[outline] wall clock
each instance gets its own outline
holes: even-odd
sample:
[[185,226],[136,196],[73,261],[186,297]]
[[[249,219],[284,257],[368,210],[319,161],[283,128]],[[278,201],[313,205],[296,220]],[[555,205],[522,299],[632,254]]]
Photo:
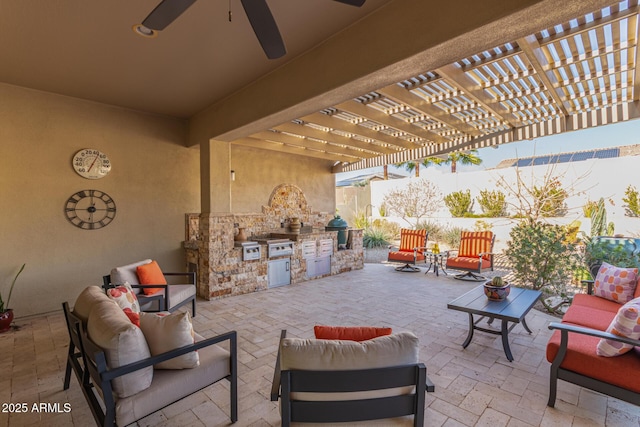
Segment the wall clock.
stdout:
[[79,151],[74,155],[73,162],[74,170],[83,177],[89,179],[100,179],[107,175],[111,169],[111,164],[107,155],[99,150],[88,148],[86,148]]
[[114,200],[107,194],[98,190],[81,190],[69,197],[65,205],[65,213],[68,220],[77,227],[86,230],[90,230],[99,229],[106,226],[115,218],[116,212],[116,206]]

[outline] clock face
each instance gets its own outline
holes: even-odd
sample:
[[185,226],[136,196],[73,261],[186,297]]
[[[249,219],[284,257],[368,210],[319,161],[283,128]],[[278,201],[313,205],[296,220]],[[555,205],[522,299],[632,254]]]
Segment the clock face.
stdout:
[[98,190],[83,190],[74,194],[66,201],[65,208],[65,213],[68,220],[77,227],[86,230],[95,230],[106,226],[115,218],[116,212],[116,205],[112,198],[107,194]]
[[111,164],[107,155],[100,151],[95,149],[86,148],[79,151],[74,155],[73,162],[73,167],[78,174],[89,179],[100,179],[107,175],[111,169]]

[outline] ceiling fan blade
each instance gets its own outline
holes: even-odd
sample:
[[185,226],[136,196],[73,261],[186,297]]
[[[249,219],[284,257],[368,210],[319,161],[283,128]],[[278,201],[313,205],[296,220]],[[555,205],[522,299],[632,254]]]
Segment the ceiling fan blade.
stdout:
[[278,28],[271,12],[265,0],[241,0],[241,2],[251,25],[266,55],[270,59],[276,59],[286,55],[286,49]]
[[162,0],[146,18],[142,23],[142,25],[150,29],[161,31],[174,21],[176,19],[197,0]]
[[353,6],[360,7],[364,4],[366,0],[333,0],[344,4],[345,4]]

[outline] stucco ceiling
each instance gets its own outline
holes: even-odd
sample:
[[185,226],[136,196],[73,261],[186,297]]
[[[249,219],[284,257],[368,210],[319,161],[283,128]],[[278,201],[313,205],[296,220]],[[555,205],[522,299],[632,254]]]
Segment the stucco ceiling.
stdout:
[[[261,48],[239,0],[198,0],[182,15],[155,38],[147,40],[131,31],[133,24],[139,24],[161,0],[42,0],[0,0],[0,81],[11,84],[144,111],[183,118],[188,118],[217,101],[229,95],[309,49],[385,4],[390,0],[367,0],[363,7],[357,8],[331,0],[268,0],[269,6],[282,34],[288,53],[279,60],[268,60]],[[232,12],[232,22],[228,17],[229,8]]]
[[[616,3],[605,0],[460,0],[454,3],[418,0],[368,0],[360,10],[331,0],[268,0],[288,50],[287,56],[272,62],[265,57],[238,0],[200,0],[155,39],[145,39],[132,33],[131,26],[142,21],[160,0],[65,1],[0,0],[0,82],[31,88],[189,120],[188,146],[216,139],[240,145],[318,158],[335,164],[334,171],[351,170],[415,159],[462,149],[477,148],[632,119],[640,117],[637,69],[638,0]],[[232,23],[228,21],[229,6],[233,13]]]

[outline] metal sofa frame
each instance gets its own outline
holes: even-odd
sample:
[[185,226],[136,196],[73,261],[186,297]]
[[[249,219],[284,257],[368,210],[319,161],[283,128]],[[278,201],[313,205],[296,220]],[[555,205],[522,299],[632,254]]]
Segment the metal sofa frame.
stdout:
[[[158,301],[158,310],[144,310],[147,311],[168,311],[172,312],[183,306],[191,302],[192,313],[192,317],[196,317],[196,293],[180,302],[172,307],[170,303],[169,290],[170,284],[155,284],[151,285],[131,284],[130,286],[135,289],[154,288],[161,288],[165,291],[150,295],[142,293],[136,295],[140,305],[142,306],[148,303]],[[163,272],[164,276],[172,277],[179,276],[185,276],[189,278],[189,284],[196,286],[196,272],[175,273],[167,272]],[[103,288],[105,291],[118,285],[112,284],[110,275],[103,275]]]
[[[87,336],[85,323],[71,311],[67,302],[63,302],[63,309],[70,337],[70,342],[67,361],[67,369],[64,382],[64,391],[70,387],[71,370],[73,370],[96,422],[98,426],[117,426],[115,418],[115,410],[116,402],[112,391],[111,380],[147,367],[214,344],[229,341],[230,365],[230,374],[222,379],[228,380],[230,384],[230,419],[233,424],[238,420],[237,385],[237,331],[232,331],[154,356],[113,369],[108,368],[104,351]],[[189,395],[185,395],[171,403],[174,403]],[[190,395],[200,390],[194,390]]]
[[[549,397],[547,405],[554,408],[557,394],[557,381],[560,379],[604,394],[636,405],[640,405],[640,393],[635,392],[591,377],[586,375],[560,367],[567,353],[570,333],[582,334],[616,341],[636,346],[640,346],[640,340],[635,340],[598,330],[572,324],[552,322],[548,327],[551,330],[560,330],[561,336],[559,349],[551,365],[550,372],[550,388]],[[593,281],[583,281],[588,284],[587,293],[592,295],[593,289]]]
[[[426,375],[426,366],[422,363],[374,369],[331,371],[280,370],[280,351],[278,351],[271,391],[271,401],[281,400],[281,419],[283,427],[289,427],[291,422],[307,422],[326,423],[362,421],[414,415],[414,427],[424,426],[425,392],[433,392],[436,388]],[[300,392],[337,393],[384,389],[406,386],[415,386],[415,393],[403,395],[378,398],[331,401],[306,401],[291,399],[291,393]],[[286,330],[282,330],[280,340],[286,338]]]

